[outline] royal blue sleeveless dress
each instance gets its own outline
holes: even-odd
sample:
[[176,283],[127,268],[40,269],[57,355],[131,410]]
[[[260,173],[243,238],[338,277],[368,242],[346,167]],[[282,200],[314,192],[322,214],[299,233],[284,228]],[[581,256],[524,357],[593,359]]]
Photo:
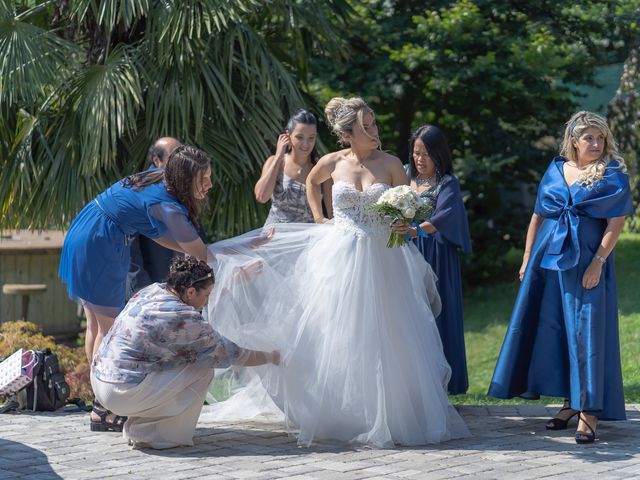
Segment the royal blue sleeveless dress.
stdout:
[[591,187],[577,182],[568,187],[562,171],[565,158],[557,157],[551,163],[539,185],[535,213],[543,217],[517,297],[502,349],[499,356],[488,394],[497,398],[510,398],[521,395],[543,395],[569,398],[571,408],[587,412],[604,420],[622,420],[626,419],[620,357],[616,282],[613,251],[607,259],[598,285],[590,290],[582,287],[582,278],[598,249],[609,218],[624,216],[633,213],[628,176],[619,169],[616,161],[606,167],[604,178]]
[[[429,221],[438,230],[424,237],[419,236],[414,242],[438,278],[437,285],[442,304],[442,310],[436,321],[446,358],[451,367],[452,372],[448,387],[449,394],[464,394],[468,389],[468,380],[464,332],[462,284],[460,263],[458,249],[467,254],[471,252],[471,243],[468,222],[458,180],[453,175],[444,175],[435,200],[434,209]],[[426,190],[423,195],[429,194]]]
[[85,206],[72,223],[64,241],[58,275],[66,285],[69,296],[73,299],[103,309],[102,313],[112,316],[124,308],[126,280],[130,259],[130,238],[136,234],[141,234],[151,238],[165,237],[180,242],[193,241],[199,236],[189,220],[187,210],[166,188],[164,182],[159,182],[138,190],[124,186],[118,181]]

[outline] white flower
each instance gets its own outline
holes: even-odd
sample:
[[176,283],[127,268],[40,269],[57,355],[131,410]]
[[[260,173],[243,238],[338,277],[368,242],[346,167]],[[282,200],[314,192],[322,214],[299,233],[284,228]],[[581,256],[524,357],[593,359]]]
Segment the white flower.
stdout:
[[414,208],[410,207],[403,210],[403,215],[405,218],[412,219],[415,217],[416,211]]

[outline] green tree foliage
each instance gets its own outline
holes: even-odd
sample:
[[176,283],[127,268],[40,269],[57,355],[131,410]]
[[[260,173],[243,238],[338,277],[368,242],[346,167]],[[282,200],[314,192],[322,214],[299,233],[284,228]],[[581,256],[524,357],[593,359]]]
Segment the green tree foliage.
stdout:
[[305,1],[289,0],[173,0],[67,0],[60,2],[25,0],[0,0],[0,219],[3,228],[67,225],[82,205],[111,182],[144,166],[147,145],[158,136],[175,136],[206,151],[212,157],[214,182],[210,230],[217,236],[241,232],[256,225],[261,218],[249,186],[289,112],[305,104],[298,85],[306,82],[311,56],[338,55],[335,29],[349,10],[342,0]]
[[618,5],[617,12],[621,20],[622,28],[629,38],[632,45],[629,55],[625,62],[619,88],[609,106],[609,118],[614,135],[618,142],[620,150],[624,157],[629,170],[634,196],[635,215],[630,218],[629,225],[633,231],[640,232],[640,167],[639,163],[640,135],[640,40],[640,0],[624,0]]
[[352,55],[345,64],[321,63],[314,92],[322,102],[335,93],[365,96],[375,109],[381,126],[383,145],[407,160],[407,141],[411,130],[423,123],[437,124],[446,132],[455,158],[456,172],[467,195],[466,201],[476,255],[471,258],[473,268],[467,270],[467,278],[478,281],[502,269],[502,259],[509,248],[521,245],[531,210],[534,191],[526,185],[535,185],[557,148],[556,140],[576,106],[574,102],[575,85],[592,84],[597,65],[619,59],[625,50],[626,40],[618,25],[617,2],[612,0],[567,2],[498,0],[412,1],[368,0],[354,3],[360,16],[350,30]]

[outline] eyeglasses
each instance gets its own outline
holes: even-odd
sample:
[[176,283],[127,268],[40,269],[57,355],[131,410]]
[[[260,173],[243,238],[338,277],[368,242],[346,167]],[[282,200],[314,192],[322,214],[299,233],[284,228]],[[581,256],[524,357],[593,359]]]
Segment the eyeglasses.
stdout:
[[208,279],[212,279],[213,277],[213,272],[211,272],[206,275],[191,282],[191,286],[195,285],[195,284]]

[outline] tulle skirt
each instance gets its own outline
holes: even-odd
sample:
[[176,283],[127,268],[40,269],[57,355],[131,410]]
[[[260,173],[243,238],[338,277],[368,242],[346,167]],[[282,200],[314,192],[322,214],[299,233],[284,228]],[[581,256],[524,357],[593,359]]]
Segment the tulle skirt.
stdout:
[[209,319],[218,331],[243,347],[268,350],[279,349],[282,355],[282,365],[250,369],[258,377],[233,397],[217,405],[218,420],[240,419],[259,414],[279,412],[301,445],[308,445],[315,439],[328,439],[387,447],[395,444],[418,445],[469,435],[465,425],[448,402],[446,388],[450,375],[433,314],[440,309],[434,274],[413,244],[393,249],[385,247],[386,236],[363,235],[335,225],[286,224],[277,226],[275,236],[270,242],[254,249],[239,246],[258,235],[258,231],[212,245],[210,249],[216,256],[216,287],[209,302]]

